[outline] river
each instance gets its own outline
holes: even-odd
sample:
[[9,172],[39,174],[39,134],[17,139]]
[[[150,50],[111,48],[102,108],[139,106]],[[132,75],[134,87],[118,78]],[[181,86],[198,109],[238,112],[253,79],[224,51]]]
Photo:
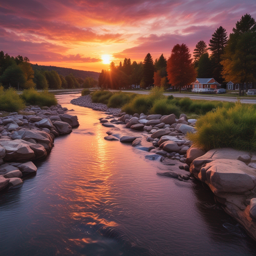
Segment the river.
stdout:
[[196,181],[190,180],[185,182],[157,175],[157,169],[165,168],[145,158],[146,152],[121,143],[117,141],[111,142],[104,140],[108,128],[102,126],[98,120],[104,113],[70,104],[70,100],[79,95],[57,95],[58,101],[64,107],[75,110],[70,113],[78,116],[80,126],[67,136],[56,138],[53,150],[47,159],[41,163],[37,163],[38,170],[36,175],[25,179],[22,187],[0,194],[0,255],[7,256],[17,255],[21,256],[84,255],[88,256],[107,255],[111,256],[176,255],[256,255],[256,246],[254,241],[248,237],[235,221],[215,205],[212,194],[206,186]]

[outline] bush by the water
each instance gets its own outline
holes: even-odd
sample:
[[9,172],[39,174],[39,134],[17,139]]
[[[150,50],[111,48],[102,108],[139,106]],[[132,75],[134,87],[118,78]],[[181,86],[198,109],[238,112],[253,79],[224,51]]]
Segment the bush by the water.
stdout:
[[22,100],[14,89],[10,89],[4,90],[2,86],[0,88],[0,110],[3,111],[12,112],[16,112],[24,108],[25,106],[24,102]]
[[150,111],[151,114],[156,114],[169,115],[170,113],[174,114],[178,117],[181,113],[181,111],[179,107],[178,108],[175,104],[171,104],[167,101],[169,100],[165,98],[163,99],[161,99],[154,102],[153,106]]
[[81,95],[84,96],[85,96],[90,94],[90,90],[86,88],[82,90]]
[[99,90],[97,91],[95,91],[91,94],[92,102],[97,103],[109,104],[108,103],[109,99],[113,94],[113,93],[109,91]]
[[50,106],[58,104],[54,94],[47,92],[49,91],[37,92],[37,91],[33,89],[28,89],[30,90],[24,90],[22,94],[21,93],[21,97],[26,103],[26,104],[42,106]]
[[197,132],[194,134],[189,134],[188,136],[191,141],[198,146],[206,149],[207,150],[215,148],[220,148],[229,147],[242,150],[256,150],[256,115],[255,106],[245,105],[239,103],[235,103],[237,104],[233,107],[228,109],[224,107],[216,109],[217,110],[213,112],[209,112],[205,115],[199,118],[196,124]]
[[130,94],[124,93],[120,92],[122,93],[115,93],[109,98],[108,103],[108,107],[117,108],[119,108],[123,106],[127,103],[131,101],[136,95],[137,94]]

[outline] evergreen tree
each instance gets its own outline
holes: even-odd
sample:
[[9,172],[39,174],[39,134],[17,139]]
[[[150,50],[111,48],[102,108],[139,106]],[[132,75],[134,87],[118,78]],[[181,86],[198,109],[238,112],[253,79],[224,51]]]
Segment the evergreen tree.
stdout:
[[[244,85],[244,84],[248,85],[248,82],[252,82],[256,81],[256,46],[256,32],[255,27],[256,23],[254,19],[249,15],[247,14],[242,17],[240,21],[236,23],[236,26],[233,30],[234,33],[230,34],[230,38],[227,46],[225,50],[225,54],[223,56],[223,61],[221,62],[224,67],[222,74],[227,82],[230,81]],[[239,90],[241,96],[241,87],[240,85]]]
[[156,59],[155,64],[155,68],[156,70],[160,70],[165,68],[166,70],[167,65],[167,61],[163,55],[162,53],[160,57],[158,58],[160,59]]
[[149,52],[144,59],[143,68],[143,78],[144,86],[146,87],[151,86],[154,82],[154,78],[153,80],[154,74],[154,66],[151,54]]
[[14,64],[5,69],[5,70],[2,76],[1,77],[0,82],[5,86],[3,87],[7,88],[10,86],[19,89],[23,88],[25,84],[26,80],[25,76],[21,68],[15,62]]
[[211,68],[212,64],[208,53],[204,53],[200,58],[198,62],[197,77],[202,78],[210,78],[212,77],[212,73]]
[[213,75],[216,80],[220,83],[222,83],[224,80],[222,76],[222,73],[223,67],[220,62],[221,62],[221,56],[223,55],[225,46],[227,45],[227,41],[228,39],[226,30],[221,26],[213,33],[212,38],[210,41],[209,48],[212,52],[213,68]]
[[190,55],[188,47],[184,44],[178,45],[180,44],[178,44],[173,47],[171,55],[167,63],[167,70],[169,83],[173,86],[175,86],[179,87],[180,93],[181,91],[182,86],[188,85],[195,81],[196,76],[196,72],[194,67],[192,63],[191,55]]
[[196,48],[195,48],[193,53],[195,66],[197,66],[199,60],[203,54],[207,53],[207,46],[205,42],[204,41],[200,41],[196,44]]

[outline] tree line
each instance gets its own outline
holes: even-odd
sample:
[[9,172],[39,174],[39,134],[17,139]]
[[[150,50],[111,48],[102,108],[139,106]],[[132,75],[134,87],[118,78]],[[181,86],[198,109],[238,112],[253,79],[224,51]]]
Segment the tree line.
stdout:
[[168,60],[162,55],[154,61],[150,53],[147,54],[143,62],[138,62],[126,59],[117,66],[112,62],[109,70],[102,70],[99,79],[99,87],[115,89],[129,88],[133,85],[140,85],[141,88],[145,88],[155,85],[155,86],[168,87],[172,86],[180,89],[184,86],[188,85],[195,81],[196,77],[205,78],[214,78],[221,84],[231,81],[243,85],[247,85],[256,81],[256,21],[247,13],[237,22],[228,38],[226,29],[221,26],[213,33],[208,45],[202,40],[197,43],[193,52],[193,59],[186,44],[176,44],[171,51],[171,55]]
[[95,79],[91,77],[87,77],[84,79],[78,77],[74,77],[72,73],[66,76],[62,76],[53,70],[34,70],[31,65],[29,59],[20,55],[13,57],[8,54],[1,51],[0,54],[0,83],[6,88],[12,87],[16,89],[28,89],[32,88],[41,89],[70,89],[83,87],[84,88],[89,88],[94,86],[98,83]]

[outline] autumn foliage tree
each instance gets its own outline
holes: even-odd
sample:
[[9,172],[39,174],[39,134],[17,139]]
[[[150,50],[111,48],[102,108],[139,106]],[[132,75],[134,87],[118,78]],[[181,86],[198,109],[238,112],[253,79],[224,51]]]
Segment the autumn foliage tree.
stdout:
[[161,85],[161,80],[162,78],[159,73],[161,72],[157,71],[155,72],[154,73],[154,85],[160,87]]
[[167,63],[167,71],[169,83],[173,86],[175,86],[179,87],[179,91],[181,92],[182,85],[183,86],[188,85],[195,81],[196,77],[196,72],[194,67],[192,63],[192,60],[191,55],[188,48],[185,44],[178,44],[173,47],[171,55]]

